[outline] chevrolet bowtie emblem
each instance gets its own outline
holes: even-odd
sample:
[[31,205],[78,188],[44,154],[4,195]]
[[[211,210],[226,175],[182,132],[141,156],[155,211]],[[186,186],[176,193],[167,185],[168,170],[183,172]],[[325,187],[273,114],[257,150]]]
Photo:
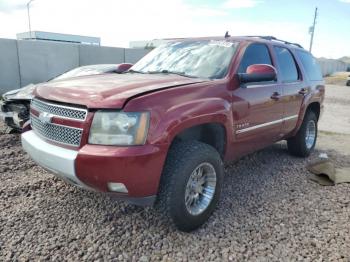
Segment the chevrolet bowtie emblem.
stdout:
[[51,123],[52,119],[52,114],[46,112],[42,112],[39,114],[39,118],[40,122],[43,122],[41,123],[46,124]]

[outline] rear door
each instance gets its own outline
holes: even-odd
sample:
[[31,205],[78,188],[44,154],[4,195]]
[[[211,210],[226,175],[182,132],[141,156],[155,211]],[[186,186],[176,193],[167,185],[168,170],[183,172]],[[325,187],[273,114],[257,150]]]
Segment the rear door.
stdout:
[[[241,84],[240,88],[233,91],[233,103],[232,107],[235,126],[236,141],[238,144],[236,148],[242,154],[250,152],[258,149],[275,142],[280,138],[280,134],[282,123],[283,106],[280,100],[280,96],[282,92],[280,85],[275,81],[263,82],[245,84]],[[270,54],[270,50],[267,45],[260,43],[252,43],[246,48],[241,60],[237,73],[245,73],[248,66],[255,64],[265,64],[274,65]]]
[[283,126],[282,130],[281,135],[285,135],[292,131],[296,127],[301,106],[305,95],[309,92],[309,88],[305,82],[303,81],[301,71],[296,62],[295,58],[289,49],[281,46],[275,46],[273,47],[276,59],[276,65],[278,73],[278,77],[281,83],[282,87],[282,96],[281,100],[283,103]]

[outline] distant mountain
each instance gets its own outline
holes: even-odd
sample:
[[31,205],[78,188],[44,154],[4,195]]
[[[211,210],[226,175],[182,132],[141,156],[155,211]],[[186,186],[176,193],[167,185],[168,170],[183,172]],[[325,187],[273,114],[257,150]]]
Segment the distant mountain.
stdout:
[[327,61],[334,60],[340,61],[350,64],[350,58],[349,56],[345,56],[337,59],[331,59],[323,57],[316,58],[319,60],[322,61],[329,60]]
[[345,56],[338,59],[338,60],[342,61],[346,63],[350,64],[350,57],[349,56]]

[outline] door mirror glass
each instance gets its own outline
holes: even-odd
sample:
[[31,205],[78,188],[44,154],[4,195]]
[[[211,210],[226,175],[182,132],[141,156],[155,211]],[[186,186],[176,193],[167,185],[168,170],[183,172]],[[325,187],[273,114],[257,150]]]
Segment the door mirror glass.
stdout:
[[238,76],[241,83],[261,82],[272,81],[276,81],[276,79],[277,75],[276,70],[273,66],[265,64],[254,64],[249,66],[248,66],[246,70],[246,73],[239,73]]

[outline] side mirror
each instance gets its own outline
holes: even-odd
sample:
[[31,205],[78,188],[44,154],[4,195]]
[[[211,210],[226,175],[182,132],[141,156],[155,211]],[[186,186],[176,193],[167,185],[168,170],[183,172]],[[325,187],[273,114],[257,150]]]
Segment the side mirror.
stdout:
[[273,66],[265,64],[254,64],[247,67],[246,73],[239,73],[238,76],[241,83],[259,82],[268,81],[275,81],[277,77],[276,69]]
[[120,63],[122,64],[118,64],[115,70],[116,73],[122,73],[130,69],[133,65],[134,64],[126,63]]

